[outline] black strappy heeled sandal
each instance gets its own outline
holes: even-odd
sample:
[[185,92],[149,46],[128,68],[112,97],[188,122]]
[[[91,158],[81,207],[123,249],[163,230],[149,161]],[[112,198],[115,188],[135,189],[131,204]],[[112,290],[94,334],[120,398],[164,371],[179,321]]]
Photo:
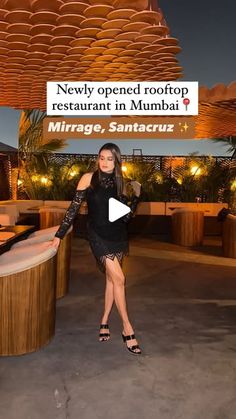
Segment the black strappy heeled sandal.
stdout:
[[[101,333],[100,331],[99,336],[99,340],[100,342],[107,341],[110,339],[110,332],[105,333]],[[109,329],[109,328],[108,324],[100,324],[100,330],[103,329]]]
[[[127,349],[128,349],[132,354],[139,355],[142,353],[140,348],[139,345],[134,345],[130,347],[126,344]],[[122,337],[124,342],[126,343],[129,340],[136,339],[134,334],[125,336],[122,332]],[[140,351],[136,351],[137,348]]]

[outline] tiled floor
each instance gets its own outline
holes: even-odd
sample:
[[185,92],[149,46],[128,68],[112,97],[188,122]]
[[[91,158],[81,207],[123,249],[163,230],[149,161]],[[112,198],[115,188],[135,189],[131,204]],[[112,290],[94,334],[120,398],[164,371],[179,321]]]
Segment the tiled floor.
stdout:
[[49,345],[38,352],[20,357],[0,358],[0,417],[6,419],[145,419],[236,419],[236,403],[235,393],[236,383],[236,260],[221,258],[219,244],[206,242],[204,248],[192,251],[152,238],[135,238],[131,239],[130,254],[124,265],[127,281],[126,290],[130,317],[143,352],[143,356],[135,357],[127,351],[121,338],[121,323],[115,307],[110,318],[111,340],[105,343],[98,343],[98,327],[103,305],[104,277],[97,269],[86,240],[76,238],[73,242],[73,255],[71,267],[71,284],[69,294],[57,303],[57,320],[55,337]]

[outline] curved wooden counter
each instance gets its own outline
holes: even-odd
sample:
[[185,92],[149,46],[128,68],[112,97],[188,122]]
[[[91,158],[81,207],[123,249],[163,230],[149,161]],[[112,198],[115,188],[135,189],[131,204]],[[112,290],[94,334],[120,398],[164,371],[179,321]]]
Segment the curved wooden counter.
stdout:
[[56,297],[57,299],[62,297],[66,295],[68,291],[69,286],[70,272],[71,247],[71,245],[72,233],[68,233],[61,241],[57,254],[57,270],[56,293]]
[[55,256],[50,259],[34,267],[27,270],[6,276],[0,277],[0,355],[19,355],[32,352],[37,350],[48,343],[54,335],[55,329],[55,291],[56,271]]

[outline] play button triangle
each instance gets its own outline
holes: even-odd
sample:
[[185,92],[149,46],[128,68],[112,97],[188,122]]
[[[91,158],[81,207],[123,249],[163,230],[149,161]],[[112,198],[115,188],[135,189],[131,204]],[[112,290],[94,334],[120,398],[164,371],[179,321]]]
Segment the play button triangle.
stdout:
[[128,206],[113,198],[110,198],[109,201],[109,221],[112,222],[113,222],[122,217],[130,212],[130,208]]

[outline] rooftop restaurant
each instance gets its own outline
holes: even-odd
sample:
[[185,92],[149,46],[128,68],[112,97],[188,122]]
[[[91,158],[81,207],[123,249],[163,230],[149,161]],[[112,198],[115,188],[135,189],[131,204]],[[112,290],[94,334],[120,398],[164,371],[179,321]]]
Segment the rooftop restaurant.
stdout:
[[[144,357],[137,363],[129,361],[120,351],[118,340],[115,335],[120,325],[114,314],[114,340],[103,348],[95,341],[98,313],[97,302],[102,301],[103,282],[90,253],[87,240],[87,203],[83,203],[71,227],[57,250],[50,245],[72,199],[77,184],[83,174],[95,169],[97,154],[62,154],[66,141],[62,139],[43,141],[43,120],[46,115],[46,81],[176,81],[185,75],[177,57],[182,48],[172,33],[157,0],[52,0],[0,0],[0,113],[3,106],[21,110],[17,148],[6,145],[2,137],[0,144],[0,354],[3,362],[4,418],[9,418],[7,404],[11,393],[12,409],[19,409],[19,417],[56,418],[61,413],[67,418],[105,417],[109,409],[109,418],[128,418],[127,412],[135,410],[137,419],[145,417],[166,419],[206,417],[204,412],[195,417],[194,406],[198,403],[214,413],[206,419],[234,417],[235,406],[222,413],[217,403],[234,404],[233,376],[236,337],[235,322],[236,291],[235,284],[236,248],[236,80],[226,86],[220,82],[210,89],[204,86],[199,87],[199,113],[195,118],[195,138],[222,141],[228,146],[229,156],[144,156],[141,149],[133,149],[133,155],[122,155],[122,171],[125,181],[136,180],[142,185],[142,195],[136,211],[128,226],[130,241],[130,252],[124,267],[131,314],[136,316],[138,329],[143,335]],[[197,402],[193,395],[196,391],[200,398]],[[223,394],[226,388],[229,399]]]

